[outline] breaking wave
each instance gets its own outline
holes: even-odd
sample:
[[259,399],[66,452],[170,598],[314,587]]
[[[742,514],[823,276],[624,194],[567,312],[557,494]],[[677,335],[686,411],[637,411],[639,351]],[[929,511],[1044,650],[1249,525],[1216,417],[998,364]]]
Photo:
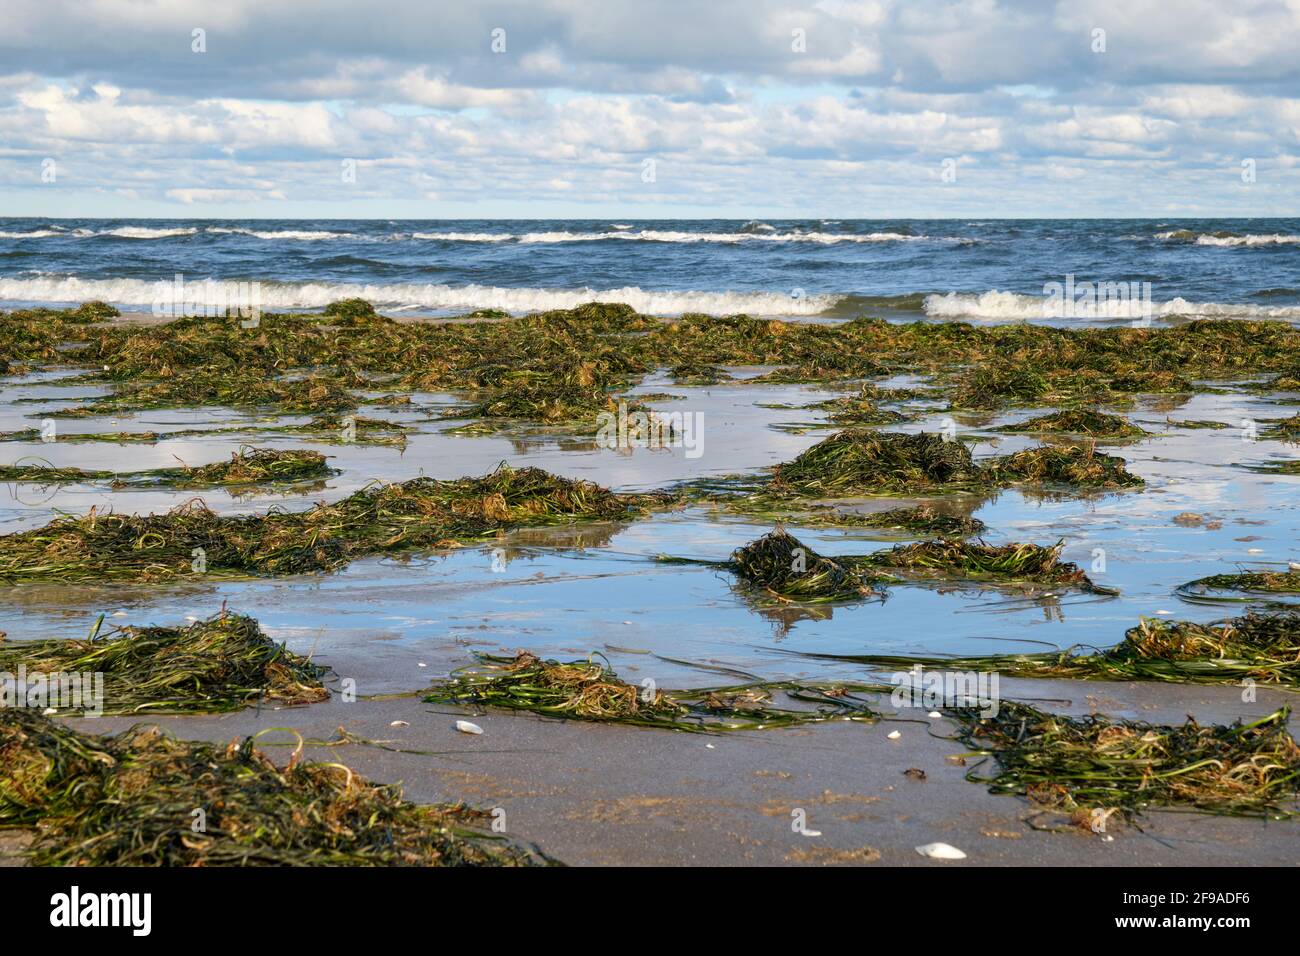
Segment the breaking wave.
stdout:
[[[261,307],[265,309],[319,308],[339,299],[363,297],[382,309],[414,311],[446,311],[494,308],[516,313],[567,308],[598,301],[626,303],[644,314],[675,315],[687,312],[792,316],[812,316],[824,313],[841,298],[833,295],[792,295],[769,292],[652,291],[633,286],[599,290],[587,288],[574,290],[496,287],[478,285],[316,283],[261,282]],[[156,283],[137,279],[85,279],[68,276],[44,276],[32,278],[0,279],[0,300],[19,302],[77,303],[96,299],[127,307],[148,308],[155,300]]]

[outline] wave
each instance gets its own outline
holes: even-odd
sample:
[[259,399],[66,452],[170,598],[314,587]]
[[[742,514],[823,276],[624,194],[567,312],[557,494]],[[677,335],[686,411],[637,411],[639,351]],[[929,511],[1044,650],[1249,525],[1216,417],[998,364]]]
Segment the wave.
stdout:
[[927,240],[932,237],[890,232],[862,234],[831,233],[818,231],[785,233],[761,231],[717,232],[696,232],[665,230],[644,230],[632,231],[628,228],[609,232],[587,232],[553,231],[516,234],[440,232],[434,233],[414,233],[411,238],[452,242],[516,242],[520,244],[554,244],[576,242],[594,242],[607,240],[676,243],[709,243],[730,244],[751,242],[836,244],[917,241]]
[[209,227],[204,230],[210,234],[235,234],[270,240],[282,239],[287,240],[315,241],[338,238],[360,238],[347,233],[316,230],[278,230],[264,231],[242,228]]
[[[936,318],[969,319],[1024,320],[1064,317],[1063,306],[1070,302],[1005,291],[992,290],[981,294],[954,293],[927,295],[923,306],[925,314]],[[1185,317],[1251,319],[1300,319],[1300,306],[1268,306],[1232,303],[1196,303],[1177,297],[1164,302],[1152,302],[1151,315],[1158,317]],[[1068,317],[1080,319],[1131,319],[1140,317],[1139,303],[1118,299],[1103,299],[1094,305],[1085,300],[1075,301]]]
[[[757,242],[832,245],[840,243],[888,243],[918,241],[944,241],[971,243],[979,240],[953,237],[941,238],[890,231],[861,234],[818,231],[779,232],[766,223],[750,223],[733,232],[694,232],[681,230],[633,229],[631,225],[617,224],[606,231],[546,231],[519,233],[501,233],[444,231],[400,233],[379,237],[327,230],[260,230],[243,227],[208,226],[202,230],[208,235],[236,235],[265,240],[296,241],[318,241],[340,239],[363,241],[403,240],[408,239],[454,243],[483,243],[552,244],[614,240],[639,242],[732,244]],[[153,240],[192,235],[199,231],[198,227],[161,228],[130,226],[101,231],[79,228],[71,232],[54,227],[36,229],[28,232],[0,232],[0,238],[32,239],[72,236],[79,238],[111,237],[138,240]]]
[[[107,236],[132,239],[159,239],[194,234],[199,230],[195,227],[168,228],[127,227],[122,227],[93,234],[99,236]],[[89,230],[78,230],[78,234],[89,233]]]
[[1155,234],[1157,239],[1189,243],[1197,245],[1230,247],[1235,246],[1256,246],[1300,244],[1300,235],[1280,234],[1238,234],[1227,232],[1198,233],[1192,230],[1178,229]]
[[[319,308],[339,299],[361,297],[387,310],[425,310],[442,312],[494,308],[516,313],[569,308],[596,301],[625,303],[644,314],[673,315],[691,312],[785,316],[812,316],[826,313],[841,297],[833,295],[790,295],[772,292],[653,291],[634,286],[600,290],[587,288],[574,290],[433,284],[393,284],[261,282],[261,309]],[[154,302],[157,283],[138,279],[86,279],[69,276],[43,276],[34,278],[0,279],[0,300],[20,302],[76,303],[97,299],[123,306],[148,307]]]

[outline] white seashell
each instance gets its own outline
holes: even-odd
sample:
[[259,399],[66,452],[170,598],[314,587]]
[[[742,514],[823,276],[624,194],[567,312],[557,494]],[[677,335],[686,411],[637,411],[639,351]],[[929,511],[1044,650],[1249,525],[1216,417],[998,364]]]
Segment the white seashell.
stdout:
[[1246,553],[1253,554],[1259,554],[1264,553],[1264,550],[1259,548],[1249,548]]
[[709,743],[705,745],[707,749],[715,749],[714,745],[711,743]]
[[390,723],[390,727],[402,727],[409,726],[409,722],[402,720],[395,720]]
[[48,707],[42,711],[43,715],[48,716],[53,715],[57,713],[57,709],[52,707]]
[[923,856],[934,859],[955,860],[964,859],[968,856],[962,851],[946,843],[936,842],[916,847],[916,851]]
[[112,617],[126,617],[128,612],[123,611],[118,611],[113,613]]
[[482,728],[474,723],[462,720],[457,720],[454,725],[458,731],[469,734],[480,735],[484,732]]
[[1170,615],[1174,612],[1167,610],[1162,609],[1156,611],[1156,615]]
[[937,711],[932,711],[928,713],[928,717],[935,719],[939,718],[943,715]]
[[822,835],[822,831],[810,830],[805,829],[800,831],[804,836],[809,837],[819,837]]
[[901,738],[901,733],[896,730],[887,735],[888,739],[895,740]]
[[422,662],[417,664],[417,667],[424,668],[426,668],[428,665],[425,663]]

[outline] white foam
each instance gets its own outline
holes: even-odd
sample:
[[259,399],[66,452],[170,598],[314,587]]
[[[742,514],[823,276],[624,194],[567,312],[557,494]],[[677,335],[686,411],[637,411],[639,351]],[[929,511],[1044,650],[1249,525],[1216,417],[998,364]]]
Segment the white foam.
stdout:
[[119,227],[121,228],[104,231],[96,234],[102,236],[111,236],[134,239],[159,239],[193,234],[197,232],[196,227],[179,228]]
[[[1061,317],[1063,302],[1042,297],[1004,291],[992,290],[981,294],[952,293],[926,296],[923,310],[932,317],[961,319],[1022,320]],[[1267,306],[1231,303],[1196,303],[1177,297],[1169,301],[1151,303],[1154,316],[1189,316],[1209,318],[1263,319],[1300,319],[1300,306]],[[1093,306],[1086,300],[1074,302],[1072,318],[1139,318],[1139,304],[1131,301],[1102,299]]]
[[1158,232],[1154,237],[1161,240],[1192,241],[1195,245],[1225,247],[1281,245],[1300,244],[1300,235],[1282,234],[1263,234],[1227,235],[1208,233],[1200,234],[1184,229]]
[[1208,235],[1197,236],[1196,245],[1213,246],[1244,246],[1300,244],[1300,236],[1296,235],[1273,234],[1269,235],[1252,235],[1224,237]]
[[29,238],[42,238],[58,236],[67,234],[61,231],[53,229],[37,229],[26,232],[16,232],[0,231],[0,238],[10,239]]
[[[587,288],[575,290],[491,287],[482,285],[310,283],[262,282],[260,288],[262,309],[318,308],[343,298],[361,297],[384,309],[448,311],[496,308],[516,313],[573,307],[595,301],[626,303],[644,314],[673,315],[689,312],[794,316],[819,314],[832,307],[840,297],[831,295],[805,295],[797,297],[771,292],[650,291],[635,286],[600,290]],[[95,299],[126,306],[150,306],[154,301],[156,283],[137,279],[89,279],[54,275],[19,279],[0,279],[0,301],[74,303]],[[203,277],[194,276],[193,282],[203,282]]]
[[345,233],[327,231],[297,230],[275,230],[265,231],[242,228],[208,227],[205,231],[209,233],[220,234],[239,234],[267,240],[286,240],[315,241],[339,238],[358,238]]

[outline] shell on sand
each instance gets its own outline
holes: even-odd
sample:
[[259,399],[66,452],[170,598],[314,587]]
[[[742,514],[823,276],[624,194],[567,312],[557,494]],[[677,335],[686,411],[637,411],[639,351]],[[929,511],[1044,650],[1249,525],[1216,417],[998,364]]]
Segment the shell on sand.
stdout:
[[964,859],[968,856],[962,851],[944,842],[936,842],[916,847],[916,851],[923,856],[934,859],[955,860]]
[[484,732],[482,728],[476,724],[463,720],[457,720],[454,725],[458,731],[469,734],[480,735]]

